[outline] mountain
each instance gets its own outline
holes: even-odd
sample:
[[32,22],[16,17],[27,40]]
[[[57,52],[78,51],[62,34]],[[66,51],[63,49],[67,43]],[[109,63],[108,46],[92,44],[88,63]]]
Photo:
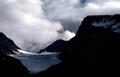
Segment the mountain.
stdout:
[[58,40],[56,41],[50,45],[46,48],[42,50],[39,51],[39,53],[46,52],[44,51],[51,52],[61,52],[63,49],[67,41],[62,40]]
[[29,72],[28,71],[26,67],[24,67],[20,61],[10,56],[9,55],[9,54],[13,54],[19,51],[17,50],[20,49],[16,44],[15,46],[15,44],[12,40],[7,37],[2,33],[0,33],[0,76],[27,76]]
[[87,16],[83,21],[81,26],[78,31],[76,36],[80,37],[79,36],[79,35],[88,34],[90,31],[90,33],[95,32],[97,32],[97,34],[99,30],[100,31],[99,34],[101,32],[106,32],[104,33],[109,32],[111,32],[120,33],[120,15],[118,14],[114,15],[108,15],[94,16]]
[[0,31],[0,51],[1,51],[7,54],[15,54],[13,53],[18,52],[18,49],[21,49],[16,45],[15,44],[12,40],[7,37],[2,33]]
[[[120,56],[120,45],[119,47],[120,41],[120,23],[119,25],[120,19],[120,15],[118,14],[114,15],[105,15],[91,16],[87,16],[82,22],[77,32],[76,36],[66,43],[59,56],[59,60],[60,59],[63,61],[59,64],[55,65],[51,67],[45,71],[41,72],[37,74],[33,74],[29,77],[44,77],[49,76],[56,77],[70,75],[78,76],[82,76],[83,73],[95,72],[94,74],[97,72],[103,73],[104,72],[120,72],[120,62],[119,64]],[[21,66],[21,63],[17,60],[10,57],[6,55],[2,52],[0,52],[0,72],[3,70],[6,70],[1,73],[5,73],[7,68],[8,68],[8,72],[12,73],[13,75],[14,71],[10,71],[13,66],[15,68],[12,70],[17,70],[15,73],[17,72],[19,76],[19,74],[25,74],[25,75],[29,72],[26,72],[25,68]],[[25,72],[22,72],[17,69],[19,69]],[[15,65],[14,63],[15,61]],[[84,75],[86,75],[85,73]],[[2,67],[2,70],[1,69]]]
[[[85,51],[87,51],[87,53],[91,55],[95,55],[96,57],[96,54],[99,50],[101,53],[100,49],[104,49],[102,51],[108,48],[109,49],[104,52],[108,52],[108,50],[114,50],[111,48],[116,48],[120,45],[118,45],[120,41],[120,15],[118,14],[114,15],[105,15],[91,16],[87,16],[82,22],[82,24],[81,24],[79,29],[75,37],[69,41],[62,54],[61,55],[62,57],[60,58],[63,58],[65,56],[66,58],[69,53],[67,52],[70,52],[74,50],[74,52],[78,52],[83,55],[86,55],[86,53]],[[84,51],[85,53],[84,53],[80,51]],[[92,52],[91,50],[92,48]],[[64,55],[65,53],[66,55]],[[117,54],[117,51],[116,52]]]
[[0,76],[4,77],[5,76],[9,77],[7,76],[14,76],[12,77],[16,76],[14,77],[19,76],[25,76],[26,77],[28,74],[27,68],[22,65],[20,61],[12,57],[11,57],[0,51]]
[[120,41],[120,23],[119,25],[120,19],[120,15],[118,14],[114,15],[104,15],[92,16],[88,16],[83,20],[77,33],[75,37],[69,41],[67,43],[59,57],[62,61],[60,64],[53,66],[47,70],[38,74],[34,75],[37,76],[47,76],[45,75],[52,76],[56,76],[75,75],[73,76],[78,75],[79,77],[82,73],[95,72],[120,72],[120,62],[119,64],[120,56],[120,45],[119,47]]

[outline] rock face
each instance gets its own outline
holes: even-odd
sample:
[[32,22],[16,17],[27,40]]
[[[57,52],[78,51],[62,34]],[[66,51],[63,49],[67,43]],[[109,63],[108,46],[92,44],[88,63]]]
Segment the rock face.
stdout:
[[28,72],[26,68],[22,65],[20,61],[9,56],[8,56],[2,52],[0,50],[0,76],[4,76],[2,77],[7,76],[14,76],[12,77],[17,76],[15,77],[20,76],[27,76]]
[[37,75],[38,76],[53,75],[51,76],[60,75],[79,75],[80,77],[80,73],[87,72],[120,72],[120,62],[119,64],[120,56],[120,45],[119,47],[120,41],[120,35],[119,31],[120,26],[119,21],[120,23],[120,15],[104,15],[102,16],[89,16],[84,19],[78,31],[76,36],[68,42],[67,43],[64,49],[60,55],[59,58],[64,61],[62,63],[52,67],[48,69],[48,70]]
[[51,52],[59,52],[63,51],[65,44],[66,46],[67,41],[62,40],[58,40],[56,41],[50,45],[46,48],[42,50],[41,49],[39,53],[46,52],[44,51]]
[[8,54],[15,54],[13,53],[18,52],[17,49],[21,49],[16,45],[15,44],[12,40],[8,38],[2,33],[0,33],[0,51],[5,53]]

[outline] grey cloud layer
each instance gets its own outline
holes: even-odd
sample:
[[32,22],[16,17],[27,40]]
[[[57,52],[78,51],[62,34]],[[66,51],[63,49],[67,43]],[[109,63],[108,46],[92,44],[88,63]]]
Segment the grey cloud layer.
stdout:
[[[81,22],[85,16],[86,17],[88,15],[93,15],[108,14],[112,14],[119,13],[120,11],[120,0],[44,0],[44,5],[43,5],[45,13],[47,14],[48,18],[52,19],[53,20],[57,20],[61,22],[65,29],[70,29],[68,30],[74,31],[76,32],[80,24],[80,20]],[[72,25],[68,24],[70,23],[74,25]]]
[[[32,51],[36,52],[35,51],[41,50],[39,49],[43,48],[48,45],[52,42],[59,38],[63,38],[66,40],[70,39],[72,37],[67,35],[71,34],[69,32],[64,30],[63,27],[60,22],[56,21],[54,21],[50,20],[45,17],[45,14],[42,8],[42,1],[38,0],[1,0],[0,3],[0,31],[4,33],[12,39],[14,40],[17,45],[26,50]],[[65,32],[60,33],[58,32],[63,30]],[[71,33],[72,35],[74,34],[72,33]],[[65,36],[67,38],[64,38]],[[70,34],[65,34],[68,33]]]
[[75,34],[72,32],[76,32],[80,24],[84,17],[85,17],[88,15],[110,14],[115,14],[120,12],[120,0],[0,0],[0,31],[4,33],[15,41],[15,43],[25,50],[36,51],[45,47],[57,39],[60,38],[67,40],[74,36]]

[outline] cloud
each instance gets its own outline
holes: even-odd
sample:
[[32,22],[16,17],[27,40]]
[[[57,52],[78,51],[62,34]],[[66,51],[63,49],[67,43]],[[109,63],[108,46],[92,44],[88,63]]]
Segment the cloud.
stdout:
[[58,22],[51,21],[45,18],[44,12],[41,6],[42,4],[42,2],[38,0],[27,0],[23,1],[19,0],[9,0],[3,1],[1,0],[0,5],[0,31],[5,33],[8,36],[15,41],[15,43],[21,47],[22,48],[26,50],[35,51],[39,50],[47,45],[48,43],[53,41],[56,40],[59,35],[58,31],[62,30],[63,29],[62,25]]
[[[61,35],[63,35],[58,31],[63,31],[63,27],[60,22],[56,21],[53,21],[46,18],[44,11],[42,7],[43,2],[39,0],[7,0],[1,0],[0,3],[0,31],[4,33],[9,37],[14,40],[16,44],[22,48],[22,49],[27,50],[34,52],[38,51],[43,48],[50,44],[52,42],[60,38],[57,38]],[[71,39],[69,38],[67,37],[67,39]]]
[[4,33],[8,36],[15,41],[16,44],[22,48],[22,49],[36,52],[37,51],[41,49],[42,49],[56,40],[59,39],[69,40],[71,38],[75,36],[75,32],[76,32],[80,24],[84,17],[85,17],[88,15],[96,15],[113,14],[120,13],[120,1],[118,0],[0,0],[0,31]]
[[[65,29],[69,29],[68,30],[76,32],[81,22],[79,21],[82,21],[84,17],[88,16],[89,15],[98,15],[113,14],[120,13],[120,0],[44,0],[44,6],[43,4],[44,10],[48,18],[52,20],[57,20],[61,22]],[[74,25],[72,25],[68,24],[70,23]]]
[[59,37],[60,39],[64,39],[66,41],[71,40],[69,39],[75,37],[75,33],[73,32],[71,32],[67,30],[66,31],[62,33]]

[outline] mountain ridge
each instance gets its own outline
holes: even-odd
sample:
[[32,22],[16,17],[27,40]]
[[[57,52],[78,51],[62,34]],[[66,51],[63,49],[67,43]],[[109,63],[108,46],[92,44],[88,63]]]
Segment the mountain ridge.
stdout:
[[44,49],[40,50],[39,53],[46,52],[61,52],[62,51],[64,47],[67,42],[68,41],[65,41],[61,39],[57,40],[50,45]]
[[20,49],[12,40],[7,37],[4,33],[0,32],[0,51],[2,51],[7,54],[15,54],[16,51],[17,53],[19,48]]

